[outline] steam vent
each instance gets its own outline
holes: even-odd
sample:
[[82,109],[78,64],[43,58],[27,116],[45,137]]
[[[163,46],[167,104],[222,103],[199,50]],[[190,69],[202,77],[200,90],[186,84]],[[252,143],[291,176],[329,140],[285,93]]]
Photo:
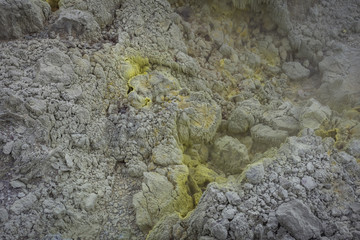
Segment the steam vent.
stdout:
[[360,0],[0,0],[0,240],[305,240],[360,240]]

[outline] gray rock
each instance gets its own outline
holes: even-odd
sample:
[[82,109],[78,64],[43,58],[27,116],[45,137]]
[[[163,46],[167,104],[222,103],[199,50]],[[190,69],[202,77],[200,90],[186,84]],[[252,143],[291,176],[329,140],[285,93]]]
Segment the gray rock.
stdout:
[[230,205],[228,206],[224,209],[223,209],[222,213],[222,217],[225,219],[229,219],[229,220],[233,219],[236,213],[237,213],[237,209]]
[[235,206],[240,204],[241,203],[241,199],[238,194],[238,193],[231,191],[227,192],[225,194],[230,204],[234,205]]
[[216,224],[212,226],[211,230],[211,234],[217,239],[221,240],[225,240],[227,238],[228,234],[227,229],[222,225],[218,223],[216,223]]
[[260,163],[256,163],[249,166],[245,173],[246,178],[249,183],[253,184],[257,184],[261,182],[264,177],[265,173],[263,164],[261,163],[263,162],[258,162]]
[[297,62],[286,62],[282,65],[282,69],[288,77],[292,80],[300,80],[309,77],[310,73],[310,70],[307,69]]
[[29,193],[28,195],[20,199],[16,200],[10,208],[11,212],[12,212],[17,215],[32,208],[32,207],[37,200],[36,195],[35,197],[34,193]]
[[246,166],[249,162],[249,158],[247,149],[245,145],[241,144],[239,140],[236,139],[229,136],[225,136],[220,138],[215,141],[213,149],[210,154],[211,158],[211,163],[217,168],[227,173],[232,174],[236,174],[240,173]]
[[291,235],[297,239],[302,239],[307,240],[313,238],[319,238],[322,230],[322,226],[320,221],[310,210],[306,205],[304,205],[302,201],[298,200],[292,200],[291,202],[283,203],[276,211],[276,216],[281,226],[285,227],[287,231],[289,231]]
[[87,211],[93,210],[95,207],[97,200],[97,194],[93,193],[89,194],[84,200],[84,206]]
[[7,155],[9,155],[11,153],[14,143],[14,141],[9,141],[11,142],[7,142],[3,147],[3,153]]
[[18,38],[26,34],[31,33],[38,32],[44,28],[44,22],[50,14],[50,6],[46,2],[39,0],[0,0],[0,39],[5,39]]
[[26,186],[23,182],[16,180],[10,182],[10,186],[13,188],[26,188]]
[[301,183],[306,189],[311,191],[312,190],[316,188],[317,187],[317,183],[315,182],[314,178],[309,176],[306,176],[301,179]]
[[346,152],[350,154],[356,158],[360,158],[360,139],[352,139],[348,144],[346,150]]
[[235,239],[244,240],[253,238],[253,234],[251,230],[248,222],[244,214],[242,213],[238,213],[233,219],[230,224],[230,230],[233,232]]
[[288,135],[289,134],[285,131],[281,130],[274,130],[270,127],[266,125],[260,124],[258,124],[251,128],[250,132],[254,142],[262,144],[266,146],[278,146],[283,142],[284,142]]
[[319,128],[322,123],[330,118],[332,112],[328,106],[324,106],[322,105],[316,100],[312,98],[312,99],[309,100],[304,108],[303,112],[301,114],[301,126],[304,128],[308,128],[315,129]]
[[6,209],[4,208],[0,208],[0,222],[3,223],[7,222],[8,220],[8,213]]
[[68,35],[72,36],[77,37],[83,40],[95,40],[99,39],[101,35],[100,31],[100,27],[93,17],[90,13],[79,10],[71,9],[62,9],[57,20],[50,27],[50,31],[53,31],[57,33]]
[[114,18],[115,12],[115,10],[119,8],[121,1],[119,0],[106,0],[100,1],[94,0],[90,0],[85,3],[85,2],[74,0],[61,0],[60,4],[59,4],[61,9],[67,8],[70,9],[76,9],[80,10],[85,11],[92,14],[99,25],[102,28],[109,24],[111,24]]

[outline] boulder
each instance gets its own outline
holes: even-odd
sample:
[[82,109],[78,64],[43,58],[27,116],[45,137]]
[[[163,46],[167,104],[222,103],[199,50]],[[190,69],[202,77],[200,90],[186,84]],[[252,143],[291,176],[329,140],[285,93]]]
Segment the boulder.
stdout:
[[181,115],[179,116],[177,125],[178,127],[178,135],[181,142],[185,144],[194,143],[207,143],[213,139],[219,126],[221,122],[221,108],[217,104],[207,93],[203,92],[195,92],[197,93],[192,93],[188,96],[184,97],[182,101],[178,105],[181,110],[183,110]]
[[166,144],[160,144],[153,149],[153,152],[152,159],[154,163],[161,166],[178,165],[182,163],[182,159],[183,157],[181,149],[177,146],[176,142],[173,138],[173,142]]
[[210,155],[211,163],[218,169],[228,174],[238,174],[242,172],[245,167],[249,164],[249,160],[248,151],[245,145],[241,143],[238,139],[229,136],[225,136],[216,140],[214,144],[213,149]]
[[240,107],[237,107],[231,114],[228,121],[228,131],[231,133],[237,134],[246,132],[250,127],[252,127],[255,121],[254,118],[250,112]]
[[318,219],[302,201],[298,200],[293,200],[286,203],[281,204],[276,211],[276,216],[281,226],[283,226],[295,239],[302,240],[315,239],[320,238],[322,227],[320,220]]
[[20,199],[16,200],[10,208],[11,212],[17,215],[21,214],[21,213],[30,209],[31,209],[37,200],[36,196],[32,193],[30,193],[24,197]]
[[296,81],[297,80],[301,80],[305,78],[309,77],[311,71],[301,65],[300,63],[296,62],[286,62],[282,65],[282,69],[287,76],[292,80]]
[[74,9],[84,11],[90,13],[94,18],[98,24],[101,28],[105,27],[107,25],[112,23],[115,14],[115,10],[119,8],[121,1],[122,0],[105,0],[101,1],[93,0],[84,1],[70,0],[60,0],[59,5],[61,9]]
[[253,164],[249,166],[245,173],[246,178],[249,183],[254,184],[260,183],[264,177],[265,173],[263,164],[261,163],[263,162],[259,162],[254,164]]
[[154,172],[144,172],[144,180],[142,184],[142,191],[134,195],[133,199],[133,203],[136,211],[136,222],[140,229],[144,232],[148,232],[166,212],[170,212],[171,208],[172,208],[171,203],[173,201],[172,194],[173,190],[173,186],[166,177]]
[[0,39],[6,39],[19,38],[26,34],[37,32],[41,31],[44,27],[44,22],[48,17],[50,13],[50,6],[46,2],[39,0],[0,0]]
[[274,130],[270,127],[266,125],[260,124],[258,124],[251,128],[250,132],[254,142],[260,144],[264,146],[270,147],[274,146],[275,147],[279,146],[282,142],[284,142],[288,135],[288,132],[281,130]]
[[68,35],[72,36],[77,37],[83,40],[96,40],[100,38],[101,34],[100,28],[99,24],[95,21],[94,17],[89,13],[84,11],[73,9],[61,9],[58,19],[50,26],[50,31],[64,35]]
[[310,128],[315,129],[319,128],[322,123],[330,118],[331,114],[331,111],[329,107],[321,105],[318,101],[314,99],[310,99],[304,108],[304,109],[301,114],[300,121],[302,123],[300,123],[303,128]]

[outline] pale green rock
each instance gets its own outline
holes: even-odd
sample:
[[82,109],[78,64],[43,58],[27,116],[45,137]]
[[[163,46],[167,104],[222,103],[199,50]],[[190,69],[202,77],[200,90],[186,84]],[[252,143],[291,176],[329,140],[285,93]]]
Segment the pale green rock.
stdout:
[[213,148],[210,154],[211,164],[213,164],[215,168],[220,170],[228,174],[237,174],[241,173],[248,163],[249,165],[249,160],[248,151],[245,145],[235,138],[229,136],[225,136],[216,140],[214,144]]
[[164,214],[170,212],[171,208],[171,203],[173,200],[172,196],[173,190],[173,186],[166,177],[154,172],[144,172],[144,180],[142,184],[142,191],[134,195],[133,199],[133,203],[136,211],[136,222],[140,229],[144,232],[148,232],[160,219]]
[[254,118],[251,113],[244,109],[240,107],[237,107],[232,113],[229,118],[228,123],[228,129],[230,133],[238,134],[239,133],[243,133],[247,131],[254,123],[255,122]]
[[322,123],[329,120],[332,112],[331,111],[329,107],[321,105],[318,101],[314,99],[310,99],[304,109],[304,110],[301,115],[301,126],[304,128],[310,128],[315,129],[319,128]]

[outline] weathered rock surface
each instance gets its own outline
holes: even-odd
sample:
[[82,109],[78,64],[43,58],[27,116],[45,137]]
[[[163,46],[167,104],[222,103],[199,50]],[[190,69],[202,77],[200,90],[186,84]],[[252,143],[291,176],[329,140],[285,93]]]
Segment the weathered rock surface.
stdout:
[[46,2],[39,0],[17,0],[13,1],[7,0],[0,0],[0,39],[8,39],[19,38],[26,34],[33,33],[41,31],[44,27],[44,23],[50,14],[50,6]]
[[[358,103],[358,37],[354,25],[358,20],[359,0],[332,1],[229,1],[123,0],[87,1],[61,0],[57,11],[50,13],[48,4],[44,0],[0,1],[0,26],[5,37],[21,39],[0,41],[0,239],[139,239],[158,239],[294,239],[323,238],[334,240],[359,238],[359,152],[357,147],[360,134]],[[280,68],[287,65],[289,70],[288,77]]]
[[293,201],[280,205],[276,211],[276,215],[278,222],[279,220],[280,225],[284,226],[295,239],[304,239],[319,238],[321,233],[322,228],[320,220],[316,217],[313,214],[308,207],[298,200],[293,200]]
[[229,136],[225,136],[216,140],[214,144],[213,148],[210,154],[211,163],[213,164],[216,169],[219,169],[228,174],[239,174],[246,166],[249,162],[248,150],[245,145],[241,144],[239,140],[236,139]]
[[310,70],[307,69],[297,62],[287,62],[282,65],[282,69],[285,73],[291,80],[295,80],[295,81],[303,79],[309,77],[310,73]]

